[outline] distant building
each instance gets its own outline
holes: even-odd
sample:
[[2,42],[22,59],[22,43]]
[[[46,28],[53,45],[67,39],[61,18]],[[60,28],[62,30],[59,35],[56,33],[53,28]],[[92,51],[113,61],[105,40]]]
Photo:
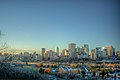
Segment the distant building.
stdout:
[[33,60],[36,60],[36,52],[34,52],[33,55]]
[[102,57],[103,51],[97,51],[97,58],[101,59]]
[[60,56],[59,53],[59,48],[57,46],[55,49],[56,56]]
[[113,56],[115,56],[116,55],[115,48],[113,48]]
[[116,51],[116,56],[119,57],[120,57],[120,51]]
[[93,60],[97,60],[96,59],[95,49],[92,49],[90,54],[90,58]]
[[53,51],[51,49],[49,52],[49,56],[50,60],[53,60],[54,58]]
[[77,53],[81,53],[81,48],[77,46],[76,51]]
[[102,57],[104,58],[108,58],[108,53],[106,48],[104,47],[102,47],[102,52],[103,50]]
[[96,47],[95,50],[96,58],[98,58],[96,59],[101,58],[102,52],[102,48],[100,47]]
[[114,46],[106,46],[105,49],[107,49],[107,54],[110,58],[110,56],[114,56],[115,54],[115,48],[112,47]]
[[67,57],[69,54],[67,49],[63,49],[62,51],[62,55],[63,57]]
[[42,60],[40,54],[37,54],[36,59],[37,61],[41,61]]
[[78,54],[78,59],[88,59],[89,58],[87,53],[81,52],[82,53]]
[[49,60],[49,51],[45,51],[44,58],[44,60]]
[[84,52],[88,54],[89,54],[89,48],[88,44],[84,44]]
[[80,54],[82,53],[86,53],[84,51],[84,47],[83,47],[81,48],[80,49]]
[[42,48],[41,52],[42,56],[42,60],[44,60],[45,54],[45,48]]
[[76,51],[75,50],[76,44],[74,43],[69,43],[68,46],[69,56],[70,58],[74,58]]

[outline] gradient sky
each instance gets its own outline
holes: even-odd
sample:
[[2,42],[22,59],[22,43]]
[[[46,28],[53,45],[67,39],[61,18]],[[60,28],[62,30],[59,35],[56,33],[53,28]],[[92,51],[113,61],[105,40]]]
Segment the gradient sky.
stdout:
[[41,50],[42,46],[48,49],[53,49],[58,46],[61,49],[67,48],[69,42],[72,42],[77,44],[77,46],[81,46],[85,43],[89,44],[90,48],[90,49],[94,48],[98,46],[105,46],[112,45],[117,49],[115,50],[120,50],[120,1],[118,0],[0,0],[0,29],[4,35],[3,37],[2,35],[2,40],[3,40],[13,48],[22,49],[30,49]]

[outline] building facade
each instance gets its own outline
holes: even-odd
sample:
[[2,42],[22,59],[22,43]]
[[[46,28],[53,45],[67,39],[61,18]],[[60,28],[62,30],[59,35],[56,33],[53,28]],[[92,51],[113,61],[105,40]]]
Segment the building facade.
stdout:
[[84,44],[84,52],[88,54],[89,54],[89,48],[88,44]]
[[68,46],[69,56],[70,58],[74,58],[74,54],[76,53],[75,47],[76,49],[76,44],[74,43],[69,43]]
[[41,52],[42,56],[42,60],[44,60],[45,54],[45,48],[42,48]]
[[60,48],[56,47],[54,52],[56,53],[56,56],[60,56],[59,53],[59,49]]

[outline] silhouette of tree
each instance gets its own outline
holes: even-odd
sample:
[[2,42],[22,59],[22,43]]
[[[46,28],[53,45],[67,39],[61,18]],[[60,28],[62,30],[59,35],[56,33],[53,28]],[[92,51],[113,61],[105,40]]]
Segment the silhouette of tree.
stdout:
[[6,42],[2,43],[1,39],[2,35],[3,35],[1,29],[0,31],[0,52],[8,48],[8,46]]

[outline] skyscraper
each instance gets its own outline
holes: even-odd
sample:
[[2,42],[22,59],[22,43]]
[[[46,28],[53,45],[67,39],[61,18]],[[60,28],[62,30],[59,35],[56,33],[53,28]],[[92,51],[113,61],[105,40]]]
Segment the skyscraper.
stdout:
[[113,46],[106,46],[105,48],[107,49],[108,55],[109,56],[113,56],[115,53],[115,48],[114,50]]
[[69,43],[68,46],[68,50],[74,52],[75,52],[75,50],[76,44],[74,43]]
[[89,48],[88,44],[84,44],[84,52],[88,54],[89,54]]
[[75,43],[69,43],[68,45],[69,57],[74,58],[74,54],[76,53],[75,49],[76,45]]
[[80,47],[77,46],[76,51],[78,53],[80,53],[81,52]]
[[95,49],[92,49],[90,54],[90,58],[94,60],[96,59]]
[[103,49],[102,52],[103,50],[102,56],[103,58],[107,58],[108,57],[107,53],[108,55],[107,50],[108,49]]
[[100,47],[96,47],[95,51],[96,57],[96,58],[100,58],[102,54],[101,50],[102,52],[102,48]]
[[49,60],[49,50],[47,50],[46,52],[45,50],[44,56],[44,60]]
[[53,51],[51,50],[49,50],[49,56],[50,60],[53,60],[54,58]]
[[42,48],[42,52],[41,50],[42,54],[41,52],[42,56],[42,61],[44,59],[45,55],[44,56],[45,52],[45,48]]
[[56,46],[55,51],[56,55],[59,56],[59,48],[57,47]]

